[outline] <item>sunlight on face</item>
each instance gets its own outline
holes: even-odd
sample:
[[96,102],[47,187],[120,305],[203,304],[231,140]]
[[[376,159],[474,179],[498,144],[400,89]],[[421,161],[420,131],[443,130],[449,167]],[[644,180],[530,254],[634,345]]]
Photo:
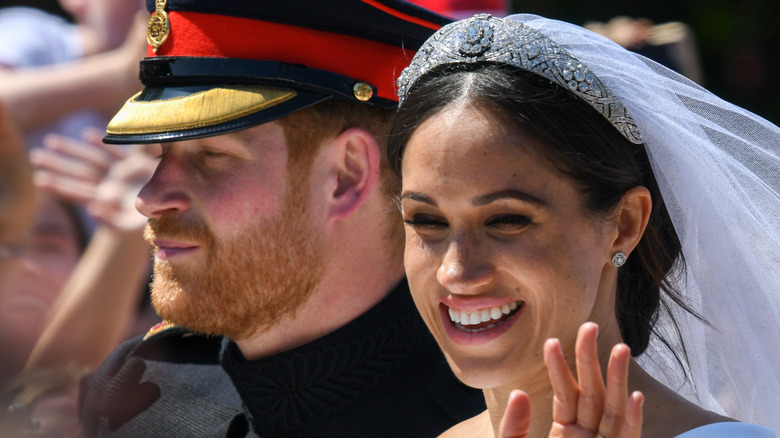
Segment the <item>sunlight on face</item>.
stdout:
[[411,137],[403,157],[401,203],[406,229],[405,265],[413,297],[420,312],[459,378],[471,386],[490,389],[528,373],[546,373],[542,360],[542,345],[548,337],[559,337],[565,349],[573,347],[578,327],[597,313],[609,311],[603,271],[609,262],[610,241],[603,222],[584,212],[581,196],[572,184],[550,168],[535,151],[543,145],[512,124],[480,108],[465,104],[454,104],[423,123]]
[[152,285],[152,304],[162,318],[199,332],[224,335],[239,340],[262,331],[294,316],[307,300],[322,277],[325,261],[325,245],[309,211],[309,180],[301,176],[308,174],[306,170],[287,171],[287,150],[283,130],[275,123],[268,123],[232,134],[166,145],[155,174],[139,194],[137,206],[150,219],[144,236],[155,248],[154,278]]
[[[155,263],[152,287],[152,304],[162,318],[204,333],[225,335],[235,339],[241,339],[273,326],[283,319],[292,317],[303,306],[322,277],[325,253],[322,237],[316,234],[308,222],[309,216],[298,207],[306,201],[299,196],[291,195],[285,202],[285,206],[276,218],[260,222],[231,239],[222,241],[203,226],[195,241],[202,242],[207,252],[205,265],[177,266],[161,261]],[[146,239],[153,241],[157,235],[168,230],[147,226]]]

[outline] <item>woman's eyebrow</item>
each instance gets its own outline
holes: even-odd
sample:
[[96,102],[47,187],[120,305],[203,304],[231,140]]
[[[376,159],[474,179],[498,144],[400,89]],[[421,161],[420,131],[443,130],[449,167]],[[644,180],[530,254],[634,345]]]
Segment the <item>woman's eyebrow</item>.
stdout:
[[[506,189],[477,197],[472,200],[472,204],[476,206],[482,206],[497,201],[507,199],[513,199],[543,207],[547,206],[548,203],[529,193],[516,189]],[[433,199],[424,194],[416,192],[406,192],[401,194],[399,200],[407,199],[435,206],[437,205]]]
[[483,195],[473,199],[472,204],[476,206],[482,206],[499,200],[510,199],[514,199],[544,207],[549,204],[535,196],[523,191],[516,189],[506,189],[484,195]]
[[428,196],[421,193],[415,192],[406,192],[401,194],[398,200],[408,199],[419,202],[425,203],[434,206],[438,205],[433,199]]

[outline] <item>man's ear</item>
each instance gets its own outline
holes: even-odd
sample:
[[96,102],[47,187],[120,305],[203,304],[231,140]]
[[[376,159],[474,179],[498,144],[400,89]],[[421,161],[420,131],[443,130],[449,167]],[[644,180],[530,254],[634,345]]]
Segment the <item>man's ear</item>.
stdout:
[[375,137],[363,128],[349,128],[339,135],[332,143],[336,153],[336,162],[335,174],[336,180],[335,189],[332,193],[328,209],[329,217],[336,219],[344,219],[354,212],[364,201],[371,192],[376,184],[379,172],[380,160],[380,149]]
[[615,218],[617,225],[617,236],[613,243],[611,256],[616,252],[620,251],[628,255],[633,251],[641,239],[647,226],[652,208],[652,199],[649,190],[641,185],[630,189],[624,194],[616,212]]

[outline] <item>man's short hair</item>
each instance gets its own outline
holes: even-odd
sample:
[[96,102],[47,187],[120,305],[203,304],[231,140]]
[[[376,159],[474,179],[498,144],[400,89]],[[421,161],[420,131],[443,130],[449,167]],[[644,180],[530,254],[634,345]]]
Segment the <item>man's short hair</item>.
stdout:
[[403,247],[403,224],[395,201],[400,189],[400,180],[390,168],[386,152],[387,138],[394,115],[394,111],[352,102],[336,100],[329,100],[289,115],[278,120],[284,131],[288,149],[288,168],[290,176],[302,178],[298,182],[308,181],[309,171],[320,147],[326,141],[337,136],[346,130],[353,127],[363,128],[374,136],[379,146],[381,154],[379,183],[387,203],[386,232],[385,237],[392,255],[400,254]]

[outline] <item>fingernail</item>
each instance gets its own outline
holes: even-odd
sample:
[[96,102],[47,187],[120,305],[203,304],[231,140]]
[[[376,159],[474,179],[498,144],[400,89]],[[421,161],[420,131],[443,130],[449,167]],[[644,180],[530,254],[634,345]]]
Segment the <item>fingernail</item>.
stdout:
[[555,341],[557,351],[562,355],[563,355],[563,351],[562,346],[558,338],[553,338],[551,339],[554,343]]
[[634,391],[631,395],[631,396],[634,400],[639,402],[639,407],[643,407],[645,400],[642,392],[638,391]]

